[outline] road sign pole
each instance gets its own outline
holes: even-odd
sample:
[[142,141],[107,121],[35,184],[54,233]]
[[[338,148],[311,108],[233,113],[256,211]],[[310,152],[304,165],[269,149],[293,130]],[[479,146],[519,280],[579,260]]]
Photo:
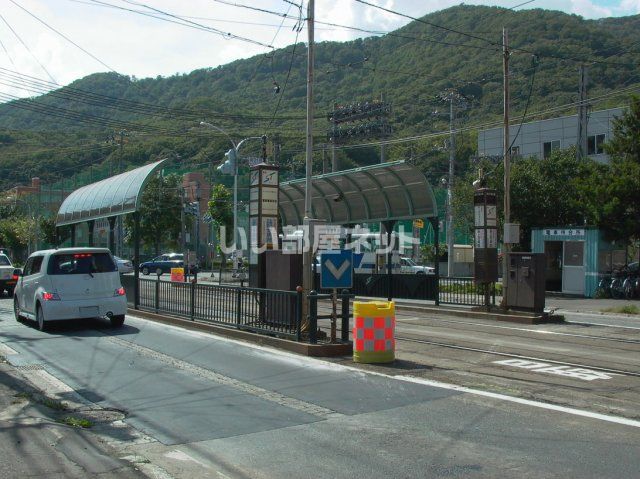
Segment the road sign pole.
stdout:
[[337,338],[336,339],[337,319],[337,290],[335,287],[332,291],[332,307],[331,328],[330,337],[331,343],[335,343]]

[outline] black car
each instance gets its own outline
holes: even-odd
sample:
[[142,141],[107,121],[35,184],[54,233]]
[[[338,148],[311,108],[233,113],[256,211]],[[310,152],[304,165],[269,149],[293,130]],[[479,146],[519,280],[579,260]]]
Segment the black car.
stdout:
[[[157,257],[149,261],[144,262],[140,264],[140,270],[143,275],[156,274],[170,273],[171,268],[184,268],[184,255],[177,253],[168,253]],[[190,273],[196,273],[199,266],[195,265],[190,268]]]

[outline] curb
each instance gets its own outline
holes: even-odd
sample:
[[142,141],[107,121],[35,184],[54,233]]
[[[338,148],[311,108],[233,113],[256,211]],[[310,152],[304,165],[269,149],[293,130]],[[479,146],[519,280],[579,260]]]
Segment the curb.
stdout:
[[564,322],[564,316],[551,314],[547,315],[507,314],[457,309],[437,306],[421,306],[396,303],[396,310],[402,312],[417,312],[458,316],[479,319],[486,319],[504,322],[511,322],[521,324],[532,324],[555,323]]
[[177,317],[128,308],[127,314],[160,323],[172,325],[186,329],[200,331],[241,340],[260,345],[273,347],[282,350],[310,357],[331,357],[348,356],[353,354],[352,343],[328,344],[314,344],[302,343],[273,336],[268,336],[242,330],[201,322],[193,321]]

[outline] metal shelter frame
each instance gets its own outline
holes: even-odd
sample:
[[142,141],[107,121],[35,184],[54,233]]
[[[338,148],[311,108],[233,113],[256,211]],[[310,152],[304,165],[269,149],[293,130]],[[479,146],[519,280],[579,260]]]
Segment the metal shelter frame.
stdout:
[[[432,188],[424,174],[415,166],[405,161],[395,161],[315,176],[311,179],[311,212],[315,219],[325,219],[328,223],[348,226],[363,223],[382,223],[387,235],[387,244],[390,244],[392,231],[397,221],[428,218],[435,232],[435,246],[437,251],[439,244],[439,225],[436,200]],[[302,225],[304,219],[305,179],[298,179],[280,184],[279,199],[279,210],[283,225]],[[387,252],[388,298],[392,299],[392,275],[391,251]],[[435,260],[435,277],[439,279],[439,261]]]
[[63,226],[71,226],[71,244],[75,247],[75,228],[78,223],[88,222],[89,231],[89,246],[93,246],[94,241],[93,228],[96,220],[105,219],[109,220],[109,249],[114,250],[114,229],[116,217],[132,213],[134,217],[134,275],[135,279],[134,288],[134,303],[136,310],[139,303],[139,287],[140,227],[140,217],[139,212],[144,188],[154,172],[158,170],[167,159],[161,160],[85,186],[74,191],[63,201],[58,212],[56,222],[56,237],[59,245],[59,228]]

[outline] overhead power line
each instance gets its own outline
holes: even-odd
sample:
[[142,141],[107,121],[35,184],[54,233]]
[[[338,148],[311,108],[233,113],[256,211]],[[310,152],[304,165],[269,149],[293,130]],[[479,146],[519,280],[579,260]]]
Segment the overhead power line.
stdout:
[[51,26],[28,10],[23,7],[17,3],[13,0],[10,0],[12,3],[43,25],[54,32],[73,45],[95,60],[106,68],[111,71],[115,71],[114,69],[105,63],[94,55],[60,32]]
[[[6,25],[18,40],[34,59],[51,80],[54,82],[56,81],[49,71],[46,68],[39,60],[27,45],[18,34],[12,27],[1,13],[0,18]],[[4,44],[3,47],[4,49]],[[7,54],[8,56],[8,51]],[[13,65],[13,60],[12,63]]]
[[[501,42],[495,42],[471,33],[451,28],[418,18],[378,5],[362,0],[354,0],[357,2],[370,7],[377,9],[427,25],[445,31],[481,41],[493,47],[499,47],[501,50],[503,46]],[[599,60],[591,58],[582,58],[558,55],[556,54],[544,54],[523,48],[517,47],[510,47],[510,51],[528,53],[540,57],[544,57],[562,59],[577,62],[588,62],[613,65],[622,66],[637,66],[634,64],[628,64],[617,62],[608,62],[604,60]]]
[[[262,121],[271,119],[272,115],[251,115],[229,114],[200,109],[172,108],[162,106],[155,104],[123,99],[123,98],[100,94],[77,88],[61,85],[0,67],[0,79],[4,74],[6,78],[24,82],[40,92],[80,102],[129,112],[149,115],[150,114],[172,117],[185,117],[191,119],[200,119],[204,116],[230,120],[245,120]],[[302,119],[305,117],[298,115],[289,115],[276,118],[281,121]]]

